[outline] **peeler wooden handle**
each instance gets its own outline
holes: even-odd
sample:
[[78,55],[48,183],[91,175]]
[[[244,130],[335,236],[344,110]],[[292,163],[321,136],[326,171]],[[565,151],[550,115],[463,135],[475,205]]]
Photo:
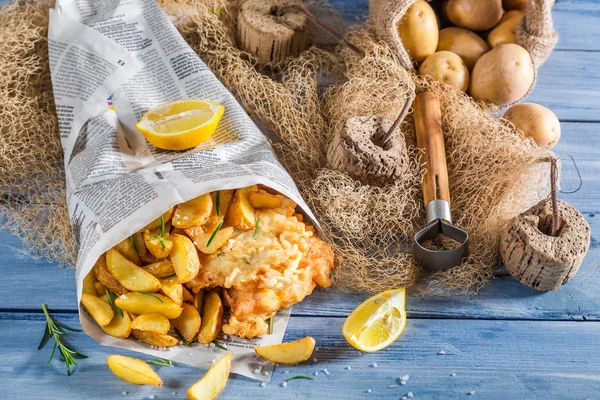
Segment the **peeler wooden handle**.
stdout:
[[440,102],[438,96],[432,92],[422,92],[417,93],[413,103],[414,115],[413,113],[418,148],[424,150],[424,154],[422,158],[422,168],[426,168],[426,172],[423,178],[423,190],[424,202],[426,206],[433,200],[444,200],[450,205],[450,198],[448,176],[443,133],[442,128],[442,120]]

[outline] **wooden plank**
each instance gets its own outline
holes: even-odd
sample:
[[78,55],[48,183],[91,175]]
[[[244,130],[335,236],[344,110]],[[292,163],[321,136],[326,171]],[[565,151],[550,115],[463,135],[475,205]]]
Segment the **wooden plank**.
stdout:
[[[588,254],[578,274],[568,283],[559,290],[547,293],[538,293],[509,277],[498,278],[480,292],[478,296],[471,299],[465,296],[449,297],[410,297],[407,302],[407,310],[410,317],[435,318],[525,319],[584,320],[600,319],[600,272],[598,268],[600,261],[600,247],[595,232],[600,231],[600,220],[595,217],[589,219],[592,226],[593,248]],[[39,313],[41,303],[47,303],[55,309],[77,311],[74,278],[74,270],[60,268],[43,260],[38,260],[23,253],[22,242],[17,238],[5,232],[0,232],[0,259],[4,260],[0,265],[0,310],[11,311],[34,310]],[[334,316],[344,317],[368,296],[349,294],[333,290],[318,289],[293,309],[293,315]],[[25,293],[15,295],[15,287],[26,286]]]
[[[317,339],[316,363],[310,361],[294,367],[276,367],[271,383],[264,388],[248,378],[233,376],[219,399],[239,399],[242,392],[243,398],[254,399],[276,398],[281,399],[397,399],[411,391],[417,399],[465,399],[472,390],[476,392],[473,398],[494,399],[570,399],[597,398],[600,384],[600,324],[593,322],[428,320],[409,319],[405,332],[398,341],[387,349],[371,354],[360,354],[346,343],[340,332],[343,318],[307,318],[299,317],[291,319],[285,340],[293,340],[309,334]],[[0,366],[0,391],[15,400],[39,398],[42,392],[44,398],[76,399],[89,398],[123,398],[122,391],[128,392],[128,398],[147,399],[153,394],[157,399],[183,398],[186,389],[204,374],[204,370],[181,365],[172,368],[156,367],[165,384],[162,388],[129,385],[113,376],[105,364],[106,355],[116,353],[147,358],[143,355],[100,346],[83,333],[69,334],[69,344],[91,357],[82,361],[72,377],[66,375],[63,364],[55,360],[46,369],[45,364],[52,348],[35,350],[44,329],[40,314],[0,314],[0,342],[3,348],[3,362]],[[312,375],[314,380],[295,380],[285,389],[280,383],[294,375]],[[68,324],[77,325],[76,315],[61,315],[59,320]],[[398,385],[398,377],[410,375],[408,383],[391,389],[387,386]],[[443,349],[446,355],[438,354]],[[325,368],[330,374],[323,374]]]

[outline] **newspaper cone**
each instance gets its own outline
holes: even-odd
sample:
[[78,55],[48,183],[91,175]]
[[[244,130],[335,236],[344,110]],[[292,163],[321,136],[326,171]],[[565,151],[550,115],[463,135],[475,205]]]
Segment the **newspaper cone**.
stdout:
[[[239,104],[188,45],[154,0],[112,1],[99,8],[93,0],[57,0],[56,10],[51,10],[48,39],[51,74],[65,160],[68,208],[79,248],[76,274],[78,298],[82,297],[82,281],[99,256],[158,217],[169,208],[208,192],[257,184],[263,184],[281,192],[296,202],[314,222],[314,217],[300,196],[291,178],[277,160],[267,140]],[[149,144],[135,126],[145,111],[159,104],[185,98],[197,98],[217,101],[225,106],[225,113],[212,138],[188,152],[161,151]],[[195,343],[190,348],[177,346],[170,351],[159,351],[144,343],[114,338],[106,334],[85,313],[79,312],[83,329],[101,344],[133,350],[205,368],[226,352]],[[273,334],[251,340],[232,338],[222,341],[234,355],[232,372],[267,381],[270,375],[253,373],[260,364],[263,372],[273,370],[272,364],[254,359],[253,346],[281,343],[289,317],[289,310],[277,313]]]

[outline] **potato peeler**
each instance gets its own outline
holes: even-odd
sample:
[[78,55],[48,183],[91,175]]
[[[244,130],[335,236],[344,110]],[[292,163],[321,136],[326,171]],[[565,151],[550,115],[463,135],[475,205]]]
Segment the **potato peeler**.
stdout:
[[[418,232],[414,237],[412,248],[413,254],[417,262],[428,269],[436,271],[449,269],[460,264],[467,254],[468,244],[468,232],[452,225],[448,176],[445,152],[440,102],[438,96],[432,92],[425,91],[417,94],[413,103],[414,121],[418,148],[424,150],[424,154],[422,158],[422,167],[426,169],[423,179],[422,187],[426,212],[426,227]],[[433,250],[423,247],[424,241],[433,240],[439,235],[443,235],[460,243],[456,248],[445,250]]]

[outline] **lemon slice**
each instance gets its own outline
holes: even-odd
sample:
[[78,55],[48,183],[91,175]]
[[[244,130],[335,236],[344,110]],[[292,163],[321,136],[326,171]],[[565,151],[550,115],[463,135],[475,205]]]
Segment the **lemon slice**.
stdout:
[[192,148],[207,140],[214,132],[224,112],[224,106],[216,102],[197,99],[186,99],[163,104],[153,108],[146,112],[136,126],[149,142],[158,148],[169,150],[184,150]]
[[346,319],[342,328],[342,334],[351,345],[357,349],[366,352],[374,352],[382,349],[390,345],[400,336],[404,329],[406,324],[405,297],[405,289],[396,289],[380,293],[368,299],[358,306]]

